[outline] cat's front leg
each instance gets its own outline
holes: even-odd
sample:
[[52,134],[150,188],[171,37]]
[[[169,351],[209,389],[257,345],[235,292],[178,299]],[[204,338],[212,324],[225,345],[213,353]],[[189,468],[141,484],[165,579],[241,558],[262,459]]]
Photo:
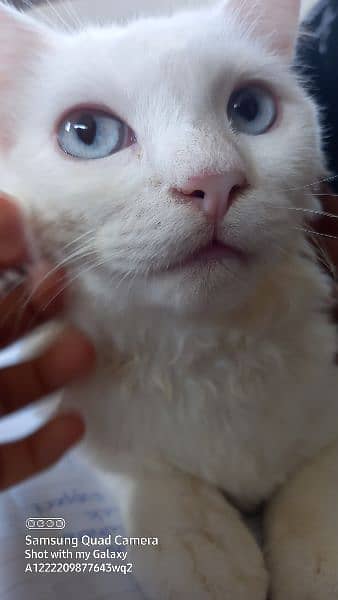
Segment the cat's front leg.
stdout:
[[267,577],[261,552],[236,510],[229,504],[218,490],[202,482],[179,473],[138,475],[119,479],[117,488],[127,536],[158,536],[159,546],[146,546],[135,548],[128,553],[132,560],[135,574],[149,599],[157,600],[265,600],[267,592]]
[[338,445],[331,447],[324,452],[312,463],[308,465],[287,484],[276,496],[267,509],[265,521],[267,563],[270,568],[272,592],[272,600],[337,600],[338,596]]

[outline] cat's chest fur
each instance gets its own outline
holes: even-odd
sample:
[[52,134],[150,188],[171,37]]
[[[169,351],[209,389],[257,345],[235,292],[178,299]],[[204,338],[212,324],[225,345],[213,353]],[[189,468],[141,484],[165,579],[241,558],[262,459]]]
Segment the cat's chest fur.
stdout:
[[171,317],[135,315],[122,324],[118,320],[111,324],[113,346],[107,345],[102,353],[102,364],[95,376],[82,387],[72,392],[73,399],[86,414],[88,427],[88,444],[104,468],[122,470],[148,468],[168,468],[174,466],[210,481],[223,488],[243,506],[252,506],[264,498],[298,466],[332,440],[337,431],[338,404],[334,401],[337,376],[332,363],[335,335],[327,315],[312,308],[315,294],[319,297],[323,292],[321,276],[316,276],[316,267],[313,272],[312,293],[309,302],[286,314],[279,314],[275,305],[276,316],[248,332],[239,325],[220,320],[202,324]]

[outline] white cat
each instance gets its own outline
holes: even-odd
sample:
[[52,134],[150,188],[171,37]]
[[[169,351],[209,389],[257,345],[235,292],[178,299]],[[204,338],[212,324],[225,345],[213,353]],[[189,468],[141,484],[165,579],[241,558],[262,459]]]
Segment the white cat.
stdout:
[[[160,546],[135,550],[135,570],[148,597],[158,600],[185,599],[264,600],[270,585],[273,600],[335,600],[338,596],[338,449],[332,444],[338,435],[337,371],[334,362],[337,335],[329,317],[330,288],[304,235],[303,218],[319,207],[311,185],[325,174],[316,108],[296,80],[291,68],[300,4],[298,0],[230,0],[216,6],[156,19],[140,19],[123,26],[95,27],[72,33],[55,32],[6,6],[0,7],[0,99],[0,186],[22,202],[42,255],[66,264],[71,282],[70,319],[88,332],[97,345],[99,366],[95,375],[82,386],[68,391],[67,407],[71,401],[85,413],[88,429],[87,446],[97,464],[119,482],[119,499],[129,536],[159,536]],[[237,509],[253,509],[266,500],[265,559]]]

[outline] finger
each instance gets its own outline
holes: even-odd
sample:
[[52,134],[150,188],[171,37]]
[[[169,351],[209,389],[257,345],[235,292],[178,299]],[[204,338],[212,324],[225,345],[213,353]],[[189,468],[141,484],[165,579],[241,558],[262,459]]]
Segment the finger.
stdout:
[[66,277],[63,269],[51,270],[48,265],[39,265],[33,269],[27,283],[21,285],[1,299],[0,304],[0,347],[7,345],[29,332],[34,327],[54,317],[63,310],[65,303],[65,286]]
[[20,210],[12,199],[8,196],[4,194],[0,194],[0,268],[6,268],[18,266],[27,260],[29,253],[26,241],[24,223],[22,215]]
[[68,329],[62,333],[42,355],[32,360],[0,371],[0,388],[1,392],[0,405],[4,412],[9,413],[46,395],[61,388],[77,379],[87,375],[92,369],[95,363],[95,355],[94,348],[85,335],[75,329]]
[[0,445],[0,490],[3,490],[23,480],[36,474],[42,470],[50,466],[62,457],[64,453],[80,440],[84,432],[84,424],[80,416],[72,414],[58,416],[33,435],[21,441],[8,444]]
[[30,291],[30,302],[35,312],[45,318],[49,318],[59,312],[64,308],[67,285],[67,277],[64,269],[60,268],[53,268],[49,263],[41,263],[31,270],[27,286]]

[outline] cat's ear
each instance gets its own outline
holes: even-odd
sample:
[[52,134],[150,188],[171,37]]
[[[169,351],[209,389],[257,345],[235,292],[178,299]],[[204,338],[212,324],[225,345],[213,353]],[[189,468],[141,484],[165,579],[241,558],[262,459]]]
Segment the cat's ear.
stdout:
[[272,50],[286,59],[291,61],[293,57],[298,29],[300,16],[301,0],[229,0],[225,5],[225,12],[232,11],[241,22],[248,26],[253,35],[262,36],[265,38]]
[[44,50],[47,43],[47,28],[25,14],[0,2],[0,119],[1,123],[0,130],[0,150],[7,148],[13,141],[19,101],[24,92],[25,85],[29,85],[32,80],[34,62]]
[[[43,40],[47,29],[28,15],[0,2],[0,54],[1,58],[0,67],[2,71],[9,70],[19,64],[22,64],[27,61],[37,48],[43,44]],[[0,88],[2,85],[2,81],[0,81]]]

